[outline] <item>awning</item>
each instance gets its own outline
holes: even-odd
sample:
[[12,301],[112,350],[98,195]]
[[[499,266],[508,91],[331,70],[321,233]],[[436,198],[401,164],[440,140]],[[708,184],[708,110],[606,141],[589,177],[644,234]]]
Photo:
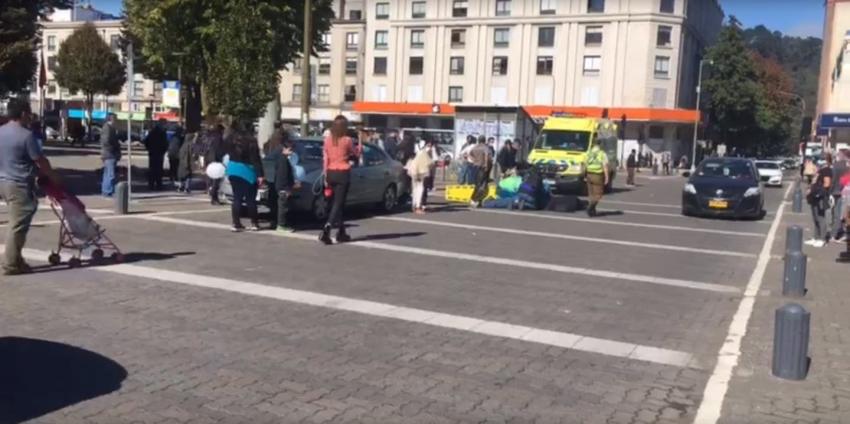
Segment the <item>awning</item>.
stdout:
[[353,103],[352,108],[353,110],[362,114],[408,115],[437,115],[452,116],[455,112],[454,106],[444,103],[437,104],[427,103],[407,103],[385,102],[369,102],[359,101]]
[[[699,116],[699,112],[695,110],[681,109],[634,108],[608,108],[608,118],[615,121],[619,121],[624,114],[628,121],[662,122],[683,123],[688,123],[692,124],[698,120]],[[533,118],[545,118],[557,113],[563,113],[596,118],[601,118],[605,109],[600,107],[579,107],[557,106],[525,106],[524,108],[529,115]]]

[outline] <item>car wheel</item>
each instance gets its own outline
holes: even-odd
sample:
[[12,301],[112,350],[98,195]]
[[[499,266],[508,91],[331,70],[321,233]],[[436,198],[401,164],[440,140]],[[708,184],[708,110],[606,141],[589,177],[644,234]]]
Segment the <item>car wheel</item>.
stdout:
[[321,195],[316,195],[313,202],[312,214],[315,219],[320,222],[326,221],[328,217],[328,203],[326,198]]
[[396,186],[392,184],[386,188],[382,197],[381,210],[385,213],[393,213],[398,205],[398,198]]

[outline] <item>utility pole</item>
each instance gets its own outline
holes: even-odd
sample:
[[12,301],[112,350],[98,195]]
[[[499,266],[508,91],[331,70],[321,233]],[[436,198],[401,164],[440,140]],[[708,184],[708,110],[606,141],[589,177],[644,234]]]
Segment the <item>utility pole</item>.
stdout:
[[702,86],[703,68],[706,62],[713,65],[713,61],[709,60],[708,61],[704,60],[700,60],[698,78],[696,90],[696,106],[697,116],[695,120],[694,127],[690,172],[693,174],[696,168],[696,150],[698,135],[698,130],[701,119],[700,106]]
[[134,81],[134,52],[132,42],[127,45],[126,57],[127,67],[126,71],[127,75],[127,97],[128,107],[127,130],[127,205],[129,205],[132,194],[132,121],[133,110],[132,106],[135,86]]
[[312,34],[312,0],[304,0],[304,25],[303,48],[303,62],[301,68],[302,73],[301,94],[301,137],[309,136],[309,120],[311,96],[311,87],[310,60],[312,52],[313,39]]

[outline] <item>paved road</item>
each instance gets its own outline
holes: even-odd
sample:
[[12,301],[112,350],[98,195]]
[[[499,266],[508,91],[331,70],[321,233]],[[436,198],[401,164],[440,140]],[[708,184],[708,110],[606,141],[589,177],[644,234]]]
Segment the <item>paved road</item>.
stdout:
[[[694,419],[730,324],[757,263],[785,190],[768,189],[765,221],[712,221],[678,215],[681,177],[639,180],[640,188],[620,190],[602,202],[606,210],[623,212],[591,220],[584,215],[537,212],[479,211],[450,208],[421,217],[404,213],[391,216],[358,215],[351,230],[355,243],[325,248],[315,241],[316,231],[305,229],[288,238],[271,232],[230,234],[228,209],[209,207],[202,198],[174,196],[145,198],[132,205],[138,214],[114,217],[100,198],[86,200],[93,213],[128,255],[127,265],[71,270],[42,268],[39,274],[3,280],[0,301],[0,360],[16,367],[0,372],[0,422],[78,423],[483,422],[688,422]],[[42,208],[28,245],[32,263],[44,258],[55,242],[58,226],[48,208]],[[55,160],[85,179],[94,159],[66,155]],[[0,223],[5,222],[5,210],[0,206]]]

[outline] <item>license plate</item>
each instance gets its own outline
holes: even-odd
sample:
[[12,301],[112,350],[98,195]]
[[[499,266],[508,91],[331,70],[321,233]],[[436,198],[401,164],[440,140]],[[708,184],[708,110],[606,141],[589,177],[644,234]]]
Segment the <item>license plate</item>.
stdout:
[[711,208],[718,209],[727,209],[728,207],[728,202],[724,200],[709,200],[709,204],[707,205]]
[[551,186],[556,184],[556,181],[553,179],[544,179],[543,182],[545,185],[549,185]]

